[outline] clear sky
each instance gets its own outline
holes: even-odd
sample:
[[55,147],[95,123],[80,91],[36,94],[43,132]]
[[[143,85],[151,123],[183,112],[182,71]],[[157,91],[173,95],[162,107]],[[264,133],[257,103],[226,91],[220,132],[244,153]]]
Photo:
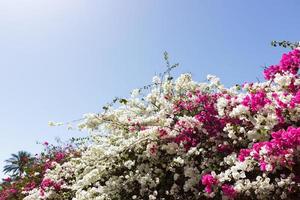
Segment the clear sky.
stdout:
[[164,70],[162,55],[166,49],[169,53],[172,61],[181,63],[175,74],[183,72],[191,72],[198,81],[204,80],[207,74],[214,74],[219,76],[227,86],[237,83],[262,79],[262,66],[276,63],[284,49],[270,47],[270,41],[283,39],[295,41],[300,40],[300,0],[258,0],[254,1],[230,0],[143,0],[104,0],[0,0],[0,6],[0,150],[0,167],[3,167],[3,160],[19,150],[26,150],[36,154],[41,148],[35,141],[46,141],[53,142],[55,137],[66,139],[72,136],[81,136],[86,134],[59,128],[47,127],[48,120],[67,121],[79,118],[85,113],[99,111],[103,104],[116,96],[126,96],[132,89],[145,85],[151,81],[152,76]]

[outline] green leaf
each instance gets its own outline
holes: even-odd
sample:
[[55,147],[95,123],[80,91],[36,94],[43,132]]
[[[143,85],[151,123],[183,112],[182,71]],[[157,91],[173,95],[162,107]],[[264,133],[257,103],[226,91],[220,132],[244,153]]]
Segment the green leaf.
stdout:
[[127,104],[128,101],[125,99],[119,99],[119,102],[122,104]]

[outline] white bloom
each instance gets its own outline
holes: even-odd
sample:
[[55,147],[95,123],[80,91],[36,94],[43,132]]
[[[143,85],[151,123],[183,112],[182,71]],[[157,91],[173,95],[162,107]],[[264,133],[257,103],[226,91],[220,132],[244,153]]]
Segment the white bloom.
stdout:
[[192,79],[191,74],[181,74],[179,78],[176,80],[175,85],[175,89],[176,91],[180,91],[182,89],[187,89],[191,87],[191,84],[190,86]]
[[281,86],[282,87],[291,85],[290,84],[292,79],[291,75],[282,75],[278,73],[275,74],[274,82]]
[[249,108],[243,105],[239,105],[235,107],[229,115],[231,116],[229,117],[238,117],[242,115],[246,115],[249,114]]
[[131,93],[131,97],[134,98],[135,98],[139,95],[140,91],[139,89],[134,89]]
[[178,144],[174,142],[171,142],[166,145],[164,145],[163,144],[162,149],[166,150],[168,154],[173,155],[171,154],[176,154],[178,148],[179,148]]
[[135,165],[135,161],[130,160],[126,160],[128,161],[124,162],[124,166],[128,168],[129,169],[130,169]]
[[152,79],[152,83],[156,84],[160,84],[161,82],[161,81],[160,77],[156,76],[155,75]]
[[225,112],[224,114],[224,109],[226,108],[227,104],[227,100],[223,97],[222,97],[218,99],[217,102],[217,106],[218,112],[220,116],[224,116]]
[[61,122],[57,122],[49,121],[48,124],[50,126],[60,126],[64,124]]
[[178,158],[174,158],[173,162],[174,160],[174,162],[179,164],[182,165],[184,164],[184,160],[180,157],[176,157]]
[[217,76],[213,75],[209,75],[211,74],[207,75],[207,80],[209,81],[214,85],[220,85],[220,80]]

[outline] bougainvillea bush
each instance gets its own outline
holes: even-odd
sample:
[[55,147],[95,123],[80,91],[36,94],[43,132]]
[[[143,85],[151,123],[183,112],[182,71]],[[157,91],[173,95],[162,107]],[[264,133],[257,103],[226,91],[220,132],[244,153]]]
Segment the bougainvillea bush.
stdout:
[[[29,158],[30,162],[27,162],[24,168],[24,172],[18,175],[12,175],[5,177],[0,185],[1,188],[0,193],[0,200],[20,200],[27,196],[28,192],[32,190],[37,186],[41,186],[39,193],[42,197],[44,192],[44,187],[49,181],[44,177],[47,171],[51,170],[56,164],[61,164],[67,161],[72,157],[78,157],[80,154],[75,146],[71,144],[63,145],[51,145],[47,142],[43,142],[44,150],[39,154],[35,155],[35,157]],[[55,191],[61,191],[60,182],[54,183],[53,181],[53,186]]]
[[50,199],[94,200],[143,199],[179,200],[210,199],[300,199],[300,81],[298,73],[300,62],[300,49],[295,49],[283,55],[279,63],[264,69],[265,82],[247,83],[227,88],[223,86],[217,77],[209,75],[206,83],[200,83],[193,81],[190,74],[183,74],[174,81],[169,72],[153,78],[153,84],[146,87],[150,90],[135,89],[129,99],[119,99],[120,106],[107,106],[102,113],[85,115],[83,121],[79,124],[79,128],[89,130],[92,142],[87,149],[81,151],[81,156],[72,158],[65,162],[56,164],[45,173],[42,182],[26,193],[25,200]]

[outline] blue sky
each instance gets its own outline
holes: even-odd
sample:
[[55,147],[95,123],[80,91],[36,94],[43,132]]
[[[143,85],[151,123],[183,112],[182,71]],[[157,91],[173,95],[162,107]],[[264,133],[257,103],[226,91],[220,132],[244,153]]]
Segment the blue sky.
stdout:
[[191,72],[198,81],[204,80],[207,74],[216,74],[228,86],[246,81],[255,81],[257,77],[262,80],[262,66],[276,63],[284,49],[270,47],[270,40],[300,40],[300,2],[296,0],[243,1],[237,0],[192,0],[188,1],[170,0],[129,0],[125,1],[103,0],[0,0],[0,114],[0,167],[3,167],[3,160],[19,150],[26,150],[36,154],[41,148],[35,141],[46,141],[53,142],[55,137],[66,139],[73,136],[81,136],[86,134],[59,128],[47,127],[48,120],[67,121],[79,118],[85,113],[99,111],[104,104],[116,96],[127,96],[131,89],[145,85],[151,81],[152,76],[164,70],[162,55],[166,49],[169,53],[173,62],[179,62],[180,66],[175,73]]

